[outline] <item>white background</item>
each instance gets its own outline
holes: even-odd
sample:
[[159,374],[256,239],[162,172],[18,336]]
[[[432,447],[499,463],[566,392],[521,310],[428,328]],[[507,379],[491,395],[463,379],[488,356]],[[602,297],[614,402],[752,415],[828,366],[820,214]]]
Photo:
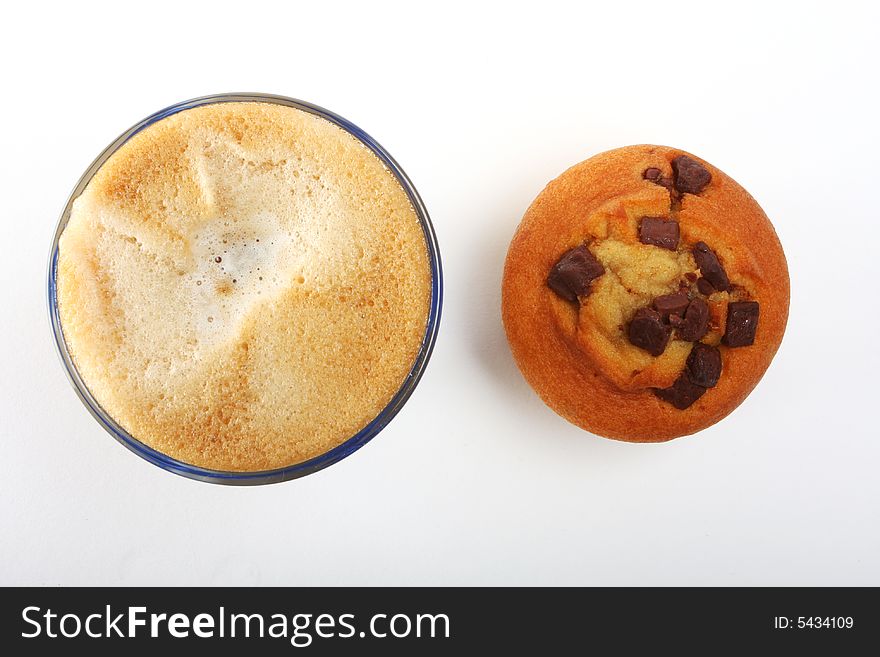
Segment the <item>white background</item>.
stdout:
[[[880,433],[877,428],[879,183],[877,3],[720,3],[653,0],[645,3],[437,3],[434,11],[416,4],[248,2],[64,4],[55,8],[21,1],[4,9],[2,36],[0,294],[0,584],[591,584],[880,585]],[[131,454],[107,436],[76,398],[53,350],[45,307],[45,265],[52,233],[69,191],[94,156],[124,129],[155,110],[186,98],[224,91],[263,91],[301,98],[334,110],[366,129],[398,159],[418,188],[432,216],[441,246],[447,287],[440,337],[422,384],[394,422],[363,450],[327,470],[291,483],[246,489],[213,486],[170,475]],[[728,419],[696,436],[661,445],[629,445],[591,436],[559,419],[539,401],[514,367],[500,323],[500,276],[507,245],[525,208],[546,183],[570,165],[608,148],[646,142],[677,146],[700,155],[733,176],[757,198],[775,224],[789,259],[793,291],[789,328],[780,352],[757,390]]]

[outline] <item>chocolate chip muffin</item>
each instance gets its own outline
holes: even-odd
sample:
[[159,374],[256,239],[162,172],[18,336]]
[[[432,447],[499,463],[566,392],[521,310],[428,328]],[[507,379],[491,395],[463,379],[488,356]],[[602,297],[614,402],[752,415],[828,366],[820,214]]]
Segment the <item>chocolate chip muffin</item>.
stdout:
[[567,170],[543,190],[527,211],[510,245],[503,277],[502,316],[513,356],[526,379],[550,407],[574,424],[599,435],[632,442],[659,442],[700,431],[723,418],[740,404],[760,380],[781,343],[788,315],[789,279],[784,253],[771,223],[754,199],[730,177],[697,157],[669,147],[641,145],[604,152]]

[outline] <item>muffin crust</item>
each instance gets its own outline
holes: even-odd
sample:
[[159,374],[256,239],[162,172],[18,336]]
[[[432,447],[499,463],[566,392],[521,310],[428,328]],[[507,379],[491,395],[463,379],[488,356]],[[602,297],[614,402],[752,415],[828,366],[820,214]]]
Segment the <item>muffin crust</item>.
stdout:
[[[740,404],[759,381],[781,343],[788,315],[789,281],[785,257],[773,227],[755,200],[730,177],[697,157],[670,147],[639,145],[608,151],[574,166],[546,186],[527,211],[511,243],[505,265],[502,295],[502,317],[514,358],[527,381],[551,408],[574,424],[604,437],[636,442],[658,442],[693,433],[720,420]],[[604,270],[573,303],[554,291],[547,277],[567,251],[585,246]],[[761,306],[753,344],[733,347],[724,344],[728,308],[751,303]],[[721,372],[713,387],[693,390],[698,398],[682,409],[669,402],[669,389],[679,385],[690,367],[692,378],[704,383],[715,381],[715,373],[693,372],[693,367],[717,367],[716,350],[720,354]],[[674,317],[682,324],[673,329],[655,309],[681,291],[695,307]],[[667,331],[668,342],[651,354],[651,323]],[[715,273],[698,245],[707,244],[723,268]],[[695,343],[703,346],[688,363]],[[703,319],[703,330],[692,328]]]

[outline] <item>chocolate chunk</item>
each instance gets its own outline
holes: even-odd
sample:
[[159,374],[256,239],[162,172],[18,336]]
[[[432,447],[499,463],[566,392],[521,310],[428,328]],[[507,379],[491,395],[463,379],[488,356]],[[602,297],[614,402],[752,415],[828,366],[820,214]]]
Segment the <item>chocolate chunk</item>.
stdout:
[[673,187],[673,181],[671,177],[663,176],[661,170],[655,167],[647,168],[643,173],[643,178],[665,188],[674,194],[677,194]]
[[661,296],[656,298],[653,303],[654,309],[658,311],[664,321],[669,321],[670,315],[675,315],[680,316],[684,314],[690,302],[687,292],[682,290],[678,292]]
[[722,342],[729,347],[735,347],[748,346],[754,343],[759,316],[759,303],[754,301],[746,301],[742,302],[732,302],[728,304],[727,313],[726,330]]
[[686,373],[692,383],[707,388],[715,387],[719,379],[722,367],[721,352],[715,347],[698,342],[694,344],[686,364]]
[[639,227],[639,239],[642,243],[655,245],[670,250],[676,250],[678,246],[680,235],[678,222],[673,220],[669,220],[659,217],[642,217]]
[[628,338],[632,344],[647,351],[654,357],[661,355],[665,349],[670,336],[670,330],[663,324],[660,313],[650,308],[641,308],[635,314],[628,327]]
[[705,243],[700,241],[693,248],[692,253],[697,265],[700,269],[702,275],[717,291],[724,291],[728,289],[730,284],[727,274],[716,255]]
[[590,283],[604,273],[604,268],[586,246],[582,245],[566,252],[553,267],[547,279],[548,286],[560,296],[570,301],[576,301],[578,296],[587,296],[590,291]]
[[707,278],[701,278],[697,280],[697,288],[700,293],[706,296],[709,296],[716,291]]
[[672,165],[674,176],[674,183],[675,189],[682,193],[699,194],[711,182],[711,174],[703,165],[689,157],[681,155],[672,160]]
[[677,328],[677,338],[686,341],[698,341],[708,332],[710,313],[708,305],[702,298],[697,297],[691,301],[684,315],[684,320],[681,325]]
[[671,387],[663,389],[654,388],[653,391],[656,396],[672,405],[679,410],[683,410],[688,408],[706,392],[707,388],[695,384],[690,381],[686,374],[682,373]]

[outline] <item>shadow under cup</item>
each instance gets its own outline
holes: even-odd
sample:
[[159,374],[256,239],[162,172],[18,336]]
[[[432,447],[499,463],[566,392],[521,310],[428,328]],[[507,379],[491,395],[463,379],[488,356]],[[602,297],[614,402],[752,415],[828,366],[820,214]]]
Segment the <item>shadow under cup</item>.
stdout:
[[[324,468],[350,455],[378,434],[392,419],[407,401],[421,378],[434,346],[439,326],[442,302],[442,271],[438,244],[427,210],[409,178],[388,152],[371,137],[351,122],[323,108],[299,100],[275,95],[250,93],[237,93],[207,96],[181,102],[155,113],[139,122],[123,133],[96,158],[84,173],[69,196],[54,234],[49,257],[47,289],[49,314],[54,340],[65,370],[79,398],[102,427],[121,444],[148,461],[170,472],[199,481],[231,485],[254,485],[280,482],[304,476]],[[312,459],[273,470],[245,472],[211,470],[179,461],[148,446],[130,435],[111,418],[96,401],[81,378],[71,357],[63,334],[57,303],[56,277],[59,251],[59,239],[68,222],[73,202],[83,191],[97,170],[130,138],[148,126],[178,112],[205,105],[225,102],[261,102],[285,105],[319,116],[346,131],[370,149],[394,175],[405,190],[417,214],[427,245],[432,284],[428,320],[419,350],[410,370],[396,394],[385,407],[368,425],[336,447]]]

